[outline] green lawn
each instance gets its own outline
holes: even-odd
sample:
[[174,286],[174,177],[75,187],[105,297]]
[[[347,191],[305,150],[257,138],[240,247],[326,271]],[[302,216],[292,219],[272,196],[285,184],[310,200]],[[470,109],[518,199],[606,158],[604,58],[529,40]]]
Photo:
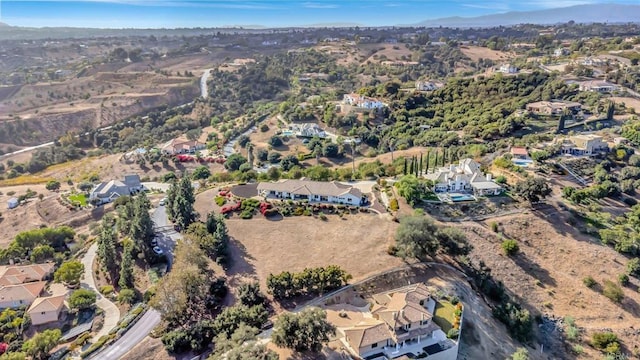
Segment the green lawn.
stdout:
[[87,204],[87,199],[85,194],[83,193],[79,193],[81,194],[73,194],[69,196],[69,200],[73,203],[76,202],[80,204],[82,206],[86,206]]
[[434,313],[433,320],[442,330],[446,334],[453,327],[453,323],[455,319],[455,315],[454,313],[456,309],[454,305],[447,301],[440,301],[435,303],[436,305]]

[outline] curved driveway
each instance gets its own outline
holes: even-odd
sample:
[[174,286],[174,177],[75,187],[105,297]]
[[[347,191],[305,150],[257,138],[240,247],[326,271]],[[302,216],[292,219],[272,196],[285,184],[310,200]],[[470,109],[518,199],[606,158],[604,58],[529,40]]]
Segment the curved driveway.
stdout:
[[98,332],[91,340],[94,344],[101,337],[108,334],[112,329],[116,327],[120,317],[119,309],[109,300],[102,295],[96,287],[93,275],[92,266],[95,259],[98,245],[95,242],[88,250],[81,260],[81,261],[84,266],[84,276],[81,282],[81,287],[93,290],[97,295],[97,300],[96,305],[104,311],[104,323],[102,327]]

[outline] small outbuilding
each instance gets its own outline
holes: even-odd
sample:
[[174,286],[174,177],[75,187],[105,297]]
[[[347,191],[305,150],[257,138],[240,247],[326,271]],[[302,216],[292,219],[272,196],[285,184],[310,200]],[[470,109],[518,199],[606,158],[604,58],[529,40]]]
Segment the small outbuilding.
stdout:
[[12,209],[16,208],[19,204],[19,200],[15,197],[8,200],[8,209]]

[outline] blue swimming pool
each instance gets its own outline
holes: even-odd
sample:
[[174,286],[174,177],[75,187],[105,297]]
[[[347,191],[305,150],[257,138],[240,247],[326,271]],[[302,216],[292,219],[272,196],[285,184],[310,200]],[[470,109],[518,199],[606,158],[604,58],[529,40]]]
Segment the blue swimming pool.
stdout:
[[293,131],[287,130],[283,130],[282,133],[283,135],[288,136],[292,136],[294,134]]
[[475,201],[476,199],[475,197],[471,195],[459,194],[456,195],[450,195],[451,201],[455,202],[466,201]]
[[520,159],[513,159],[512,162],[516,165],[522,167],[526,167],[530,166],[533,162],[532,160]]

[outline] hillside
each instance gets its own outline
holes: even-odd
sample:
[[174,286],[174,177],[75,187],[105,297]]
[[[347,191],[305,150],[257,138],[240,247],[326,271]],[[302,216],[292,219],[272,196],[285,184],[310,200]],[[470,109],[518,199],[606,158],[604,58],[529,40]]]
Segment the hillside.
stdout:
[[593,23],[598,22],[617,23],[638,22],[640,18],[640,5],[604,4],[587,4],[567,7],[533,11],[500,13],[475,17],[450,17],[423,21],[415,25],[420,26],[475,27],[487,27],[500,25],[504,26],[522,24],[554,24],[571,21],[579,23]]

